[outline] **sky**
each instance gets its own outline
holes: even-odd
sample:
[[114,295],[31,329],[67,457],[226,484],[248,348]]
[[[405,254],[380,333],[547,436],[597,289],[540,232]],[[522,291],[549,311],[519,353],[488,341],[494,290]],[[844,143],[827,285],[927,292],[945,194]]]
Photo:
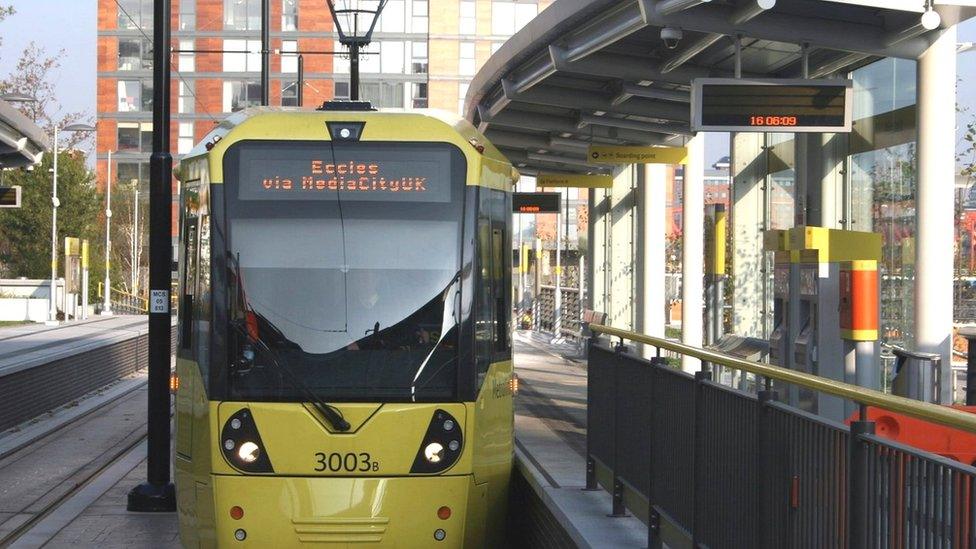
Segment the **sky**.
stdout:
[[[61,49],[65,49],[65,57],[56,77],[59,97],[66,112],[85,111],[93,122],[96,111],[96,0],[0,0],[3,5],[12,4],[18,12],[0,24],[0,77],[9,74],[16,65],[20,53],[32,40],[52,54]],[[976,114],[976,87],[970,84],[976,80],[976,50],[958,56],[958,75],[960,79],[958,98],[959,106],[967,106]],[[706,138],[706,166],[710,166],[721,157],[728,155],[728,134],[708,134]],[[959,27],[958,38],[959,42],[976,42],[976,21],[970,20]]]

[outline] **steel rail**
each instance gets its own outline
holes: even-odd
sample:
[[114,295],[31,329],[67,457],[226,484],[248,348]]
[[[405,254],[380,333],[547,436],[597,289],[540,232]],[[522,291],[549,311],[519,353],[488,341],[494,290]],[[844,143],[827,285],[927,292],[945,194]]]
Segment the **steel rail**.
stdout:
[[741,370],[768,378],[793,384],[850,400],[865,405],[873,406],[931,422],[976,433],[976,414],[965,412],[948,407],[887,394],[875,390],[767,364],[748,361],[712,351],[690,346],[660,338],[598,324],[592,324],[588,327],[596,333],[642,343],[723,366]]

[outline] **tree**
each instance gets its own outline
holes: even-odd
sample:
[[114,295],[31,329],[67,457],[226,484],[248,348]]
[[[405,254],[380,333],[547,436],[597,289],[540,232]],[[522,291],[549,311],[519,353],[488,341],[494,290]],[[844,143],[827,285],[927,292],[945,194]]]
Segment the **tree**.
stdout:
[[[22,53],[13,72],[0,83],[0,93],[13,93],[24,94],[32,98],[32,101],[15,103],[16,108],[44,129],[48,135],[52,135],[56,126],[62,128],[70,124],[86,120],[89,116],[81,112],[64,112],[58,101],[54,84],[56,73],[60,66],[65,53],[63,49],[52,56],[47,55],[46,50],[32,41]],[[91,138],[87,133],[75,132],[63,135],[58,147],[66,149],[77,148]],[[4,8],[0,8],[1,16]]]
[[[23,170],[11,170],[4,173],[4,184],[9,185],[18,185],[22,187],[22,208],[4,210],[0,214],[0,272],[6,277],[50,278],[50,269],[52,209],[51,201],[52,179],[52,154],[45,154],[42,162],[31,171]],[[83,156],[76,151],[59,153],[58,180],[58,241],[59,255],[63,253],[63,238],[67,236],[87,238],[94,244],[98,238],[100,198],[94,186],[94,176],[85,165]]]

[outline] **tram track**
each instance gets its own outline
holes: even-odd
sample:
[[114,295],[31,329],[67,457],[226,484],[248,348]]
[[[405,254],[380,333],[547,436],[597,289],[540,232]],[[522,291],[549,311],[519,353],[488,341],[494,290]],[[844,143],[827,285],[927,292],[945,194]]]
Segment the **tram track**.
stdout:
[[[0,459],[0,549],[11,546],[61,507],[146,440],[145,401],[145,382],[118,398],[107,401],[72,420],[58,425],[28,443],[7,452]],[[82,457],[94,453],[91,457]]]

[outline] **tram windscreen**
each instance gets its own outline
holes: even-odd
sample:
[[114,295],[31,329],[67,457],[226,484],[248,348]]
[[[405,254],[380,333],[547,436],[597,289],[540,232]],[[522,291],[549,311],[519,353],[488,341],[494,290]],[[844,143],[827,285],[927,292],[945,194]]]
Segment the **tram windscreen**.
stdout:
[[259,336],[259,349],[251,367],[231,373],[231,396],[257,400],[308,400],[290,373],[319,397],[334,401],[400,401],[452,399],[457,391],[457,375],[464,167],[459,151],[449,145],[433,144],[294,142],[245,142],[234,147],[225,158],[230,318]]

